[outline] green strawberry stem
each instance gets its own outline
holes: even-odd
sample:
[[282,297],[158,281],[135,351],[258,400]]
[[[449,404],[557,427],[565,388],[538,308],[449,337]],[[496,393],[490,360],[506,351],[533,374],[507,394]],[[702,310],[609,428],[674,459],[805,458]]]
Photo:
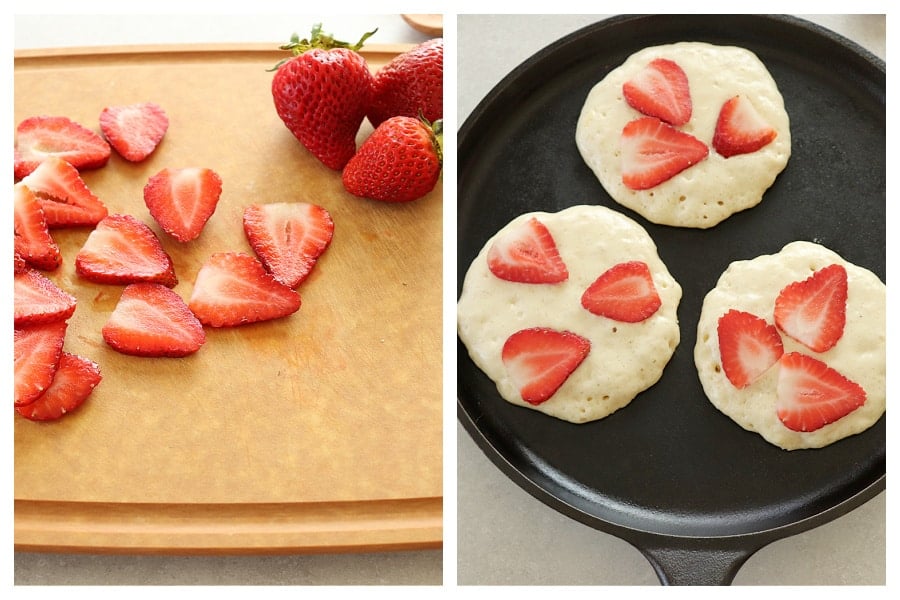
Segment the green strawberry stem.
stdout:
[[313,27],[309,38],[300,39],[297,33],[293,33],[289,43],[279,46],[280,50],[291,50],[291,57],[284,59],[277,64],[271,71],[277,70],[282,64],[292,58],[310,50],[316,48],[327,50],[338,48],[346,48],[357,53],[366,41],[379,30],[377,28],[364,34],[357,43],[352,45],[347,42],[334,39],[332,34],[323,33],[321,23],[317,23]]
[[437,119],[432,123],[426,118],[421,110],[419,110],[418,118],[431,133],[434,147],[437,157],[442,166],[443,161],[443,119]]
[[443,119],[438,119],[433,123],[432,127],[435,143],[435,148],[439,162],[442,166],[443,160]]

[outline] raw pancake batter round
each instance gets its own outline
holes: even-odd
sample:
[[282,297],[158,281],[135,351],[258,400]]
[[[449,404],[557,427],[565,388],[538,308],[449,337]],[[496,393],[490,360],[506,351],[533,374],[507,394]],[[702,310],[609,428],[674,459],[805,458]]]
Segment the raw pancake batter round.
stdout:
[[[681,338],[676,313],[682,290],[659,257],[654,242],[640,225],[617,212],[601,206],[575,206],[556,213],[535,212],[519,215],[487,242],[468,270],[458,304],[458,332],[474,363],[496,383],[500,394],[506,400],[573,423],[580,423],[600,419],[625,406],[639,393],[651,386],[658,380]],[[536,406],[524,402],[509,378],[501,359],[502,348],[508,337],[517,331],[532,327],[545,327],[570,331],[590,340],[591,349],[586,358],[550,399]],[[486,258],[493,241],[531,217],[536,217],[551,233],[570,275],[565,282],[553,284],[528,284],[501,280],[490,272]],[[624,323],[593,314],[581,306],[581,296],[600,274],[617,263],[641,260],[648,265],[662,305],[652,316],[638,323]]]
[[[884,283],[870,271],[847,262],[834,252],[820,245],[808,242],[793,242],[775,254],[732,263],[705,298],[700,317],[694,354],[698,374],[706,394],[714,406],[745,429],[758,433],[769,442],[784,449],[819,448],[863,431],[875,423],[885,411],[886,389],[885,385],[886,289]],[[752,384],[742,389],[733,386],[721,367],[717,329],[718,319],[730,309],[747,311],[773,324],[774,305],[779,292],[788,284],[808,278],[813,272],[832,264],[840,264],[846,269],[848,282],[845,325],[842,336],[834,347],[822,353],[816,353],[780,331],[785,353],[800,352],[823,362],[863,388],[866,393],[866,403],[839,420],[811,432],[795,432],[783,426],[776,413],[776,391],[779,371],[777,363]]]
[[[731,46],[718,46],[700,42],[681,42],[647,48],[632,55],[619,67],[612,71],[590,91],[577,124],[576,143],[582,156],[613,200],[657,224],[697,228],[712,227],[733,214],[756,205],[786,165],[791,153],[789,118],[777,85],[762,62],[749,50]],[[642,115],[625,101],[621,87],[655,58],[667,58],[678,63],[688,77],[693,107],[691,119],[678,129],[695,137],[709,146],[709,156],[652,189],[634,191],[623,185],[619,154],[620,137],[624,126]],[[720,109],[725,102],[736,95],[744,95],[757,111],[777,132],[775,139],[758,151],[725,158],[714,151],[712,141]]]

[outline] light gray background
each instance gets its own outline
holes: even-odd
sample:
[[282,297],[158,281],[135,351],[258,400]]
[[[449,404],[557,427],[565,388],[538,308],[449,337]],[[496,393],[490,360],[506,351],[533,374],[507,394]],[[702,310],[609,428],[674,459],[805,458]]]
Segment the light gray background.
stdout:
[[[457,579],[459,584],[658,585],[658,579],[646,559],[628,543],[577,522],[550,509],[517,486],[489,461],[461,426],[457,424],[458,462],[458,502]],[[738,573],[733,585],[804,584],[885,584],[885,493],[881,495],[839,519],[815,529],[769,545],[750,558]],[[460,15],[457,22],[458,48],[458,120],[462,124],[480,100],[506,75],[528,57],[560,37],[609,15],[579,16],[575,15],[477,16]],[[852,39],[881,58],[885,58],[885,16],[799,15]]]
[[[439,550],[376,553],[258,556],[165,556],[14,553],[14,584],[19,585],[150,585],[441,585],[443,552]],[[287,15],[147,15],[133,16],[97,15],[17,15],[14,22],[15,49],[110,45],[229,42],[272,43],[274,48],[287,41],[293,32],[306,37],[314,22],[323,22],[325,29],[344,41],[356,42],[363,33],[377,26],[379,30],[369,43],[419,43],[430,37],[411,29],[399,15],[324,15],[309,16]]]

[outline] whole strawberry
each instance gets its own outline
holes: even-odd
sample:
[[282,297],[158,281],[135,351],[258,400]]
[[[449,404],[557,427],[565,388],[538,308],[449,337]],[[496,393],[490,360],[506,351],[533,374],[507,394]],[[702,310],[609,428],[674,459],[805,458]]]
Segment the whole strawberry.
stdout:
[[315,25],[310,39],[299,40],[295,33],[290,42],[280,48],[293,51],[294,57],[279,63],[272,84],[272,92],[276,111],[289,130],[310,152],[329,168],[340,171],[356,150],[356,136],[369,104],[371,96],[372,77],[365,59],[358,52],[362,45],[375,31],[366,33],[355,46],[335,40],[321,31],[321,25]]
[[420,198],[433,189],[440,177],[442,165],[442,120],[430,124],[426,119],[398,116],[384,121],[365,141],[344,169],[342,179],[345,189],[353,195],[388,202],[405,202]]
[[369,121],[376,127],[388,118],[395,116],[404,116],[415,117],[421,114],[431,122],[443,118],[443,38],[436,38],[427,41],[402,54],[397,56],[376,73],[374,80],[372,101],[367,114]]

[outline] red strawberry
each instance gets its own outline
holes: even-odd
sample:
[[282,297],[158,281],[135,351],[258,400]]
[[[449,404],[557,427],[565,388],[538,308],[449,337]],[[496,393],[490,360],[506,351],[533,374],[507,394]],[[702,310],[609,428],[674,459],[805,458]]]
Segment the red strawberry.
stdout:
[[631,189],[637,190],[649,189],[671,178],[682,171],[706,158],[709,149],[703,142],[653,117],[643,117],[628,123],[623,130],[620,142],[621,149],[622,182]]
[[107,163],[111,153],[110,145],[93,131],[65,117],[59,116],[34,116],[26,119],[17,125],[14,156],[14,177],[20,179],[31,173],[47,156],[58,156],[78,169],[86,169],[102,167]]
[[76,307],[76,298],[60,288],[52,281],[37,271],[29,269],[14,275],[14,326],[19,327],[34,324],[68,319],[74,312]]
[[562,385],[576,368],[583,362],[590,350],[590,341],[570,332],[538,327],[519,331],[510,336],[505,343],[502,352],[502,361],[513,384],[519,389],[522,399],[530,404],[537,405],[549,399]]
[[214,327],[230,327],[279,318],[292,314],[300,308],[301,302],[299,294],[273,277],[255,257],[243,253],[230,252],[213,254],[198,272],[188,306],[202,324]]
[[498,278],[513,282],[541,284],[548,283],[559,283],[568,279],[568,270],[560,255],[554,240],[545,225],[537,219],[532,217],[514,229],[495,239],[488,251],[487,258],[489,270]]
[[50,385],[58,367],[68,322],[62,320],[14,329],[14,357],[15,361],[14,380],[14,406],[23,406],[36,401]]
[[14,250],[14,274],[18,274],[26,271],[31,268],[25,260],[19,253],[17,250]]
[[622,322],[634,323],[642,321],[653,315],[661,307],[661,301],[654,284],[648,265],[641,261],[630,261],[617,264],[600,275],[587,289],[582,296],[581,301],[582,306],[592,313]]
[[17,413],[30,420],[39,421],[45,421],[58,419],[80,407],[100,382],[102,378],[99,365],[85,358],[64,352],[60,356],[58,368],[50,385],[42,395],[29,405],[16,407]]
[[101,331],[103,339],[115,350],[124,354],[149,357],[182,357],[196,352],[205,343],[205,333],[201,324],[178,294],[169,288],[157,283],[134,283],[125,287],[115,308]]
[[207,168],[191,167],[178,169],[166,168],[150,178],[143,191],[145,203],[153,217],[166,232],[183,243],[197,238],[216,208],[222,191],[222,181],[217,173]]
[[720,110],[713,138],[713,146],[718,153],[727,158],[735,155],[755,152],[775,139],[777,132],[762,118],[748,99],[743,96],[735,96],[726,101]]
[[432,190],[440,177],[442,165],[442,120],[431,124],[415,118],[400,116],[383,121],[363,143],[356,154],[349,161],[343,171],[342,179],[345,190],[357,196],[388,202],[404,202],[418,199]]
[[167,115],[160,106],[152,102],[145,102],[136,104],[107,107],[102,110],[99,119],[101,131],[113,148],[125,159],[132,162],[141,162],[154,151],[166,133],[169,123]]
[[846,306],[848,291],[847,273],[843,265],[833,264],[814,272],[808,279],[791,283],[783,288],[776,299],[774,316],[776,325],[786,334],[816,352],[825,352],[834,346],[842,336],[846,320]]
[[177,279],[172,261],[151,229],[144,223],[129,215],[121,214],[114,214],[103,219],[89,235],[75,259],[76,272],[87,279],[98,283],[111,284],[126,284],[138,282],[154,282],[173,287],[177,284]]
[[718,340],[722,367],[728,380],[737,388],[743,388],[751,384],[779,360],[784,351],[781,338],[776,328],[757,316],[747,312],[731,309],[718,320]]
[[777,388],[776,410],[779,418],[785,426],[794,431],[811,432],[836,421],[862,406],[866,400],[866,393],[863,388],[826,364],[816,359],[798,352],[792,352],[784,355],[779,362],[780,367]]
[[20,182],[25,185],[34,193],[43,211],[49,228],[73,226],[94,226],[108,214],[107,208],[88,188],[76,168],[57,156],[48,156],[41,164]]
[[681,67],[672,60],[659,58],[652,61],[641,71],[623,85],[623,94],[628,104],[645,115],[657,118],[675,126],[683,125],[690,120],[692,113],[692,102],[688,79]]
[[410,50],[398,55],[378,71],[373,81],[373,98],[367,114],[369,120],[375,128],[388,118],[396,116],[417,117],[421,114],[427,120],[432,122],[443,118],[443,38],[435,38],[422,43]]
[[320,24],[313,28],[310,39],[299,40],[296,34],[280,49],[291,50],[294,57],[279,64],[272,82],[272,94],[277,113],[291,133],[317,158],[328,168],[340,171],[356,151],[356,137],[370,102],[372,90],[372,77],[365,59],[357,52],[375,31],[365,34],[359,42],[352,46],[322,33]]
[[61,256],[59,248],[50,235],[44,215],[39,203],[33,192],[25,185],[19,183],[14,185],[14,250],[23,259],[32,266],[44,270],[55,270],[61,263]]
[[249,243],[263,264],[276,279],[288,287],[295,288],[308,276],[320,256],[328,247],[333,237],[334,223],[328,211],[321,206],[301,202],[297,203],[276,203],[248,206],[243,213],[243,227]]

